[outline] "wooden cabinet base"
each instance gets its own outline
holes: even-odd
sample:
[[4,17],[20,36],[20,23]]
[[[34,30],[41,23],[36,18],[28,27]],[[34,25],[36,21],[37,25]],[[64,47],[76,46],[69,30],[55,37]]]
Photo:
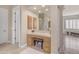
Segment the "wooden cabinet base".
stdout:
[[[50,37],[41,36],[35,35],[28,35],[27,38],[27,44],[28,46],[38,50],[41,51],[45,52],[46,53],[51,53],[51,41]],[[42,43],[43,47],[41,49],[35,46],[34,44],[34,40],[38,40],[41,39],[43,40],[43,45]]]

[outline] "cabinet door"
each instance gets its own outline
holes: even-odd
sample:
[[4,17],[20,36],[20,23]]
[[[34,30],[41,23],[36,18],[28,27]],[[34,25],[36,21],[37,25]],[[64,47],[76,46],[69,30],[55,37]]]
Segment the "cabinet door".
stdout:
[[33,21],[32,20],[32,16],[27,16],[27,21],[28,29],[32,29],[32,25]]

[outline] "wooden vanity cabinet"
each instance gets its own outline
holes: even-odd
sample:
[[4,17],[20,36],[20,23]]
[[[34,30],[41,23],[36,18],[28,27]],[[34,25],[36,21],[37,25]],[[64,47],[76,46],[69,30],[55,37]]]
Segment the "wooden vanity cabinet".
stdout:
[[27,44],[30,48],[31,47],[35,49],[37,48],[34,48],[33,43],[33,38],[38,38],[43,39],[44,43],[43,41],[43,49],[39,50],[39,49],[37,50],[42,51],[46,53],[51,53],[51,41],[50,37],[43,36],[37,35],[28,35],[27,38]]

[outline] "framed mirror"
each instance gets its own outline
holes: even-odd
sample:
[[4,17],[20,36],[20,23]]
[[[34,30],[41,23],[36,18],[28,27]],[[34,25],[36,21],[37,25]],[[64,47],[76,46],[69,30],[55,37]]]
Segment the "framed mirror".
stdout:
[[50,31],[50,26],[51,28],[50,23],[50,18],[46,15],[44,13],[40,13],[38,17],[39,19],[39,30],[42,31]]

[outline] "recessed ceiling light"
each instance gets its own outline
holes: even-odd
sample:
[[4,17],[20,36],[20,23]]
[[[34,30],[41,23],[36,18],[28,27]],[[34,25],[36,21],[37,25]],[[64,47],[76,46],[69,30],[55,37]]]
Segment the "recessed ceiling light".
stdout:
[[40,9],[38,12],[41,13]]
[[33,9],[36,10],[38,8],[34,7]]
[[48,11],[48,9],[45,9],[45,11]]
[[42,5],[42,7],[45,7],[45,5]]

